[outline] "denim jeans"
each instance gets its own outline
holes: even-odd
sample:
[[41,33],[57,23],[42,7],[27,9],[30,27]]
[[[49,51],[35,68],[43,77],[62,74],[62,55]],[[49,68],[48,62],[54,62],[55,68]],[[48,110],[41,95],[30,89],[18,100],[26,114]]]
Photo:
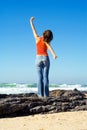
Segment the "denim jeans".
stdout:
[[50,61],[48,56],[36,56],[36,65],[38,77],[38,83],[37,81],[38,91],[38,95],[40,96],[44,96],[45,97],[49,96],[49,75]]

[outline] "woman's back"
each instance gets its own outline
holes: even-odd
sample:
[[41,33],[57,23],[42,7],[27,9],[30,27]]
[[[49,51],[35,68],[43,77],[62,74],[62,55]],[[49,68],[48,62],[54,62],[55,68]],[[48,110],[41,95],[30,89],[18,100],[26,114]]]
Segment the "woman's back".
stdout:
[[36,51],[37,55],[48,56],[47,49],[47,47],[44,41],[44,39],[45,38],[41,37],[40,38],[36,45]]

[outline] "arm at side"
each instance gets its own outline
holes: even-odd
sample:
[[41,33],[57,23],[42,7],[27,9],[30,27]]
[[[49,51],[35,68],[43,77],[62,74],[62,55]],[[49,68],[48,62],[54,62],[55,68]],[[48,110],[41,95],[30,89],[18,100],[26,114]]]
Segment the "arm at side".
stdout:
[[50,51],[54,59],[58,58],[57,57],[56,54],[50,44],[46,43],[47,47]]

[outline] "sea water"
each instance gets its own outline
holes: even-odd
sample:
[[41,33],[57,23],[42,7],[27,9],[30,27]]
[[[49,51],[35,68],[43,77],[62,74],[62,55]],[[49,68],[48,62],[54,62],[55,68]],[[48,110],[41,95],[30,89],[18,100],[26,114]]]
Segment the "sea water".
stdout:
[[[10,84],[8,83],[1,83],[0,86],[0,94],[15,94],[30,93],[37,93],[37,84],[36,83],[32,84],[28,84],[22,83],[19,84],[15,83]],[[87,85],[75,84],[71,85],[73,84],[50,84],[49,90],[51,91],[54,90],[58,89],[65,90],[72,90],[76,88],[77,89],[81,91],[87,91]]]

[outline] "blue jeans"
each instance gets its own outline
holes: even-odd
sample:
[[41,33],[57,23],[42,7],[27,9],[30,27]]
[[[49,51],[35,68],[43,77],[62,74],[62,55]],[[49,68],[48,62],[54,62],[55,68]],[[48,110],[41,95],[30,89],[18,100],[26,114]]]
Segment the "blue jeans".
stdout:
[[36,56],[36,65],[38,77],[38,83],[37,81],[38,91],[38,95],[40,96],[44,96],[45,97],[49,96],[49,75],[50,61],[48,56]]

